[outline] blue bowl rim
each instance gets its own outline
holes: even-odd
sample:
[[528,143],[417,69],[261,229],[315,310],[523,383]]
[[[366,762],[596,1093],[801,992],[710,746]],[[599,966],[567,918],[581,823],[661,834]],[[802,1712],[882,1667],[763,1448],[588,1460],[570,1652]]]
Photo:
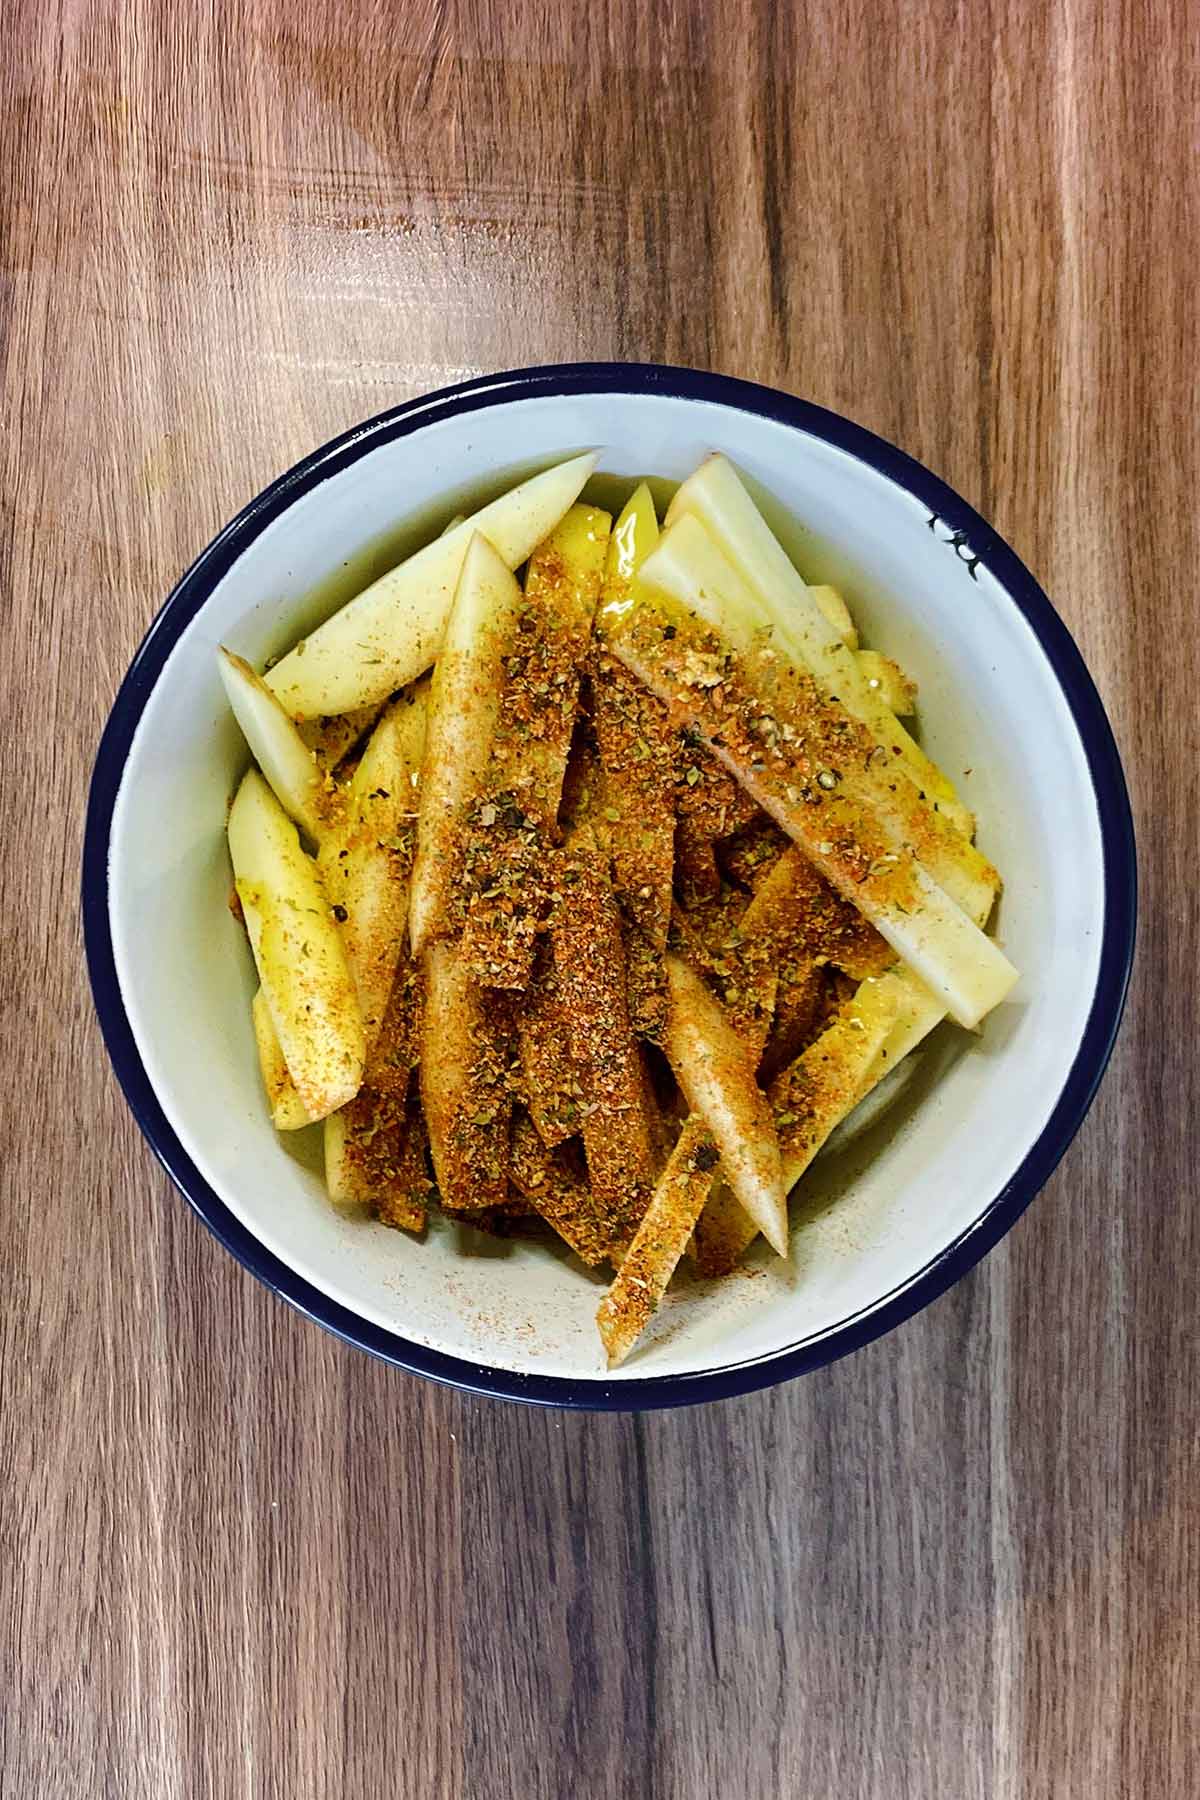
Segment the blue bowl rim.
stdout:
[[[469,380],[389,409],[342,434],[307,456],[251,500],[200,554],[173,589],[148,630],[118,691],[99,746],[89,792],[82,864],[82,911],[88,969],[102,1034],[121,1088],[143,1134],[184,1198],[228,1251],[277,1295],[340,1338],[400,1368],[476,1394],[591,1410],[635,1410],[698,1403],[754,1391],[828,1364],[883,1335],[929,1304],[972,1268],[1009,1230],[1052,1174],[1083,1121],[1112,1052],[1130,980],[1136,931],[1137,875],[1133,821],[1121,761],[1103,704],[1071,635],[1038,583],[996,531],[944,482],[891,443],[826,408],[767,387],[720,374],[654,364],[578,363],[532,367]],[[302,495],[380,445],[458,415],[516,400],[597,393],[647,394],[717,403],[803,431],[849,453],[921,500],[934,518],[969,542],[971,557],[988,569],[1024,615],[1048,658],[1079,733],[1096,799],[1104,861],[1105,906],[1098,974],[1086,1028],[1050,1118],[1011,1179],[969,1226],[915,1274],[863,1310],[793,1346],[732,1366],[682,1374],[595,1381],[504,1370],[437,1351],[373,1325],[322,1293],[259,1243],[201,1176],[166,1119],[138,1053],[117,978],[109,917],[108,860],[113,812],[137,723],[174,644],[229,568],[266,526]]]

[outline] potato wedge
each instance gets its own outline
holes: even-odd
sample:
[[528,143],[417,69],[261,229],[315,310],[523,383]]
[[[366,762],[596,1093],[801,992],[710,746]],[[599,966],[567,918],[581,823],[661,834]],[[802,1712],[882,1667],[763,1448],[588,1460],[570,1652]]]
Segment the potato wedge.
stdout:
[[610,1368],[620,1365],[658,1307],[690,1237],[711,1188],[719,1154],[710,1131],[695,1114],[685,1124],[666,1167],[658,1181],[640,1225],[597,1312],[597,1323]]
[[[608,834],[614,890],[632,927],[625,938],[632,1020],[637,1033],[657,1040],[666,1012],[666,985],[663,958],[671,915],[675,824],[673,779],[676,739],[661,702],[612,657],[601,651],[597,656],[592,691],[592,720],[603,776],[605,810],[614,829]],[[642,482],[627,501],[610,536],[604,574],[603,603],[609,610],[622,608],[633,593],[641,565],[658,540],[659,528],[650,488]]]
[[247,661],[221,645],[217,651],[218,669],[231,707],[256,762],[285,811],[315,842],[325,833],[332,811],[331,796],[326,793],[322,770],[285,710]]
[[420,772],[423,760],[428,684],[423,681],[394,701],[377,724],[348,787],[341,825],[322,842],[319,861],[325,893],[342,925],[342,939],[358,997],[369,1052],[378,1035],[406,939]]
[[[879,819],[903,843],[918,844],[932,875],[960,904],[972,906],[983,885],[998,886],[997,875],[938,799],[918,787],[904,758],[903,732],[894,722],[886,742],[878,738],[876,721],[862,718],[851,697],[847,699],[828,677],[809,666],[803,634],[794,629],[792,615],[774,615],[692,515],[686,515],[665,534],[653,556],[644,565],[643,580],[703,619],[736,649],[753,655],[761,667],[786,658],[800,680],[799,693],[807,681],[831,726],[840,720],[842,729],[828,738],[825,747],[841,780],[848,760],[854,769],[856,785],[871,792]],[[854,657],[839,643],[837,648],[854,664]]]
[[772,1082],[768,1091],[779,1135],[785,1184],[789,1192],[795,1186],[827,1138],[858,1101],[865,1079],[885,1045],[902,1003],[903,985],[891,974],[866,979],[820,1037]]
[[754,894],[741,923],[741,932],[765,938],[775,956],[786,952],[788,945],[800,946],[807,957],[818,963],[830,963],[857,980],[881,974],[895,962],[895,952],[856,907],[833,889],[799,847],[792,844],[755,886]]
[[843,596],[837,588],[829,585],[822,584],[809,586],[809,592],[826,620],[846,645],[853,650],[857,650],[859,642],[858,634]]
[[426,1199],[431,1187],[424,1166],[424,1151],[419,1114],[385,1096],[364,1087],[348,1105],[324,1120],[324,1151],[327,1192],[338,1209],[370,1208],[386,1223],[415,1233],[423,1230],[426,1220]]
[[894,660],[874,650],[860,650],[857,655],[858,665],[871,690],[877,692],[887,707],[898,716],[907,717],[916,712],[917,687]]
[[759,1235],[758,1226],[743,1209],[727,1183],[719,1178],[713,1185],[693,1235],[693,1248],[697,1273],[707,1278],[718,1278],[731,1273],[740,1263],[746,1251]]
[[423,958],[425,988],[421,1038],[420,1089],[441,1203],[447,1213],[471,1214],[507,1205],[509,1194],[511,1099],[508,1077],[512,1034],[506,1009],[480,987],[457,946],[436,940],[427,945]]
[[640,1053],[630,1021],[620,914],[607,875],[606,860],[584,830],[557,856],[556,898],[551,935],[555,972],[572,1060],[582,1088],[581,1123],[590,1183],[619,1243],[628,1243],[636,1229],[653,1185],[653,1128]]
[[954,788],[868,686],[845,642],[830,636],[829,623],[726,457],[715,453],[678,489],[667,515],[668,528],[687,515],[696,520],[759,596],[784,642],[797,647],[814,674],[888,750],[898,750],[897,760],[920,789],[951,811],[968,835],[970,829]]
[[319,880],[316,863],[302,850],[296,828],[261,775],[253,768],[243,779],[229,815],[228,838],[238,894],[259,975],[275,1030],[300,1101],[311,1118],[320,1119],[352,1099],[361,1082],[366,1052],[365,1033],[340,934]]
[[300,721],[295,727],[306,747],[313,753],[319,768],[331,774],[378,720],[385,702],[376,702],[341,714]]
[[[744,1052],[743,1086],[762,1055],[764,1066],[780,1031],[779,993],[794,994],[797,1017],[784,1022],[797,1041],[791,1060],[807,1045],[824,999],[821,968],[813,958],[834,952],[875,969],[891,959],[891,949],[821,879],[793,846],[777,859],[738,918],[736,896],[677,921],[677,928],[694,935],[696,952],[723,997],[726,1020]],[[759,1230],[717,1173],[718,1151],[702,1152],[713,1140],[699,1113],[690,1114],[597,1319],[612,1364],[622,1360],[656,1309],[695,1228],[697,1261],[707,1273],[719,1262],[732,1268]],[[775,1024],[764,1052],[773,999]],[[817,991],[807,995],[802,991],[806,973]],[[874,1038],[866,1061],[880,1049]]]
[[721,878],[716,849],[718,842],[747,825],[759,810],[756,803],[693,733],[678,734],[675,773],[675,803],[676,825],[674,848],[677,882],[686,904],[693,905],[713,898],[720,890]]
[[420,676],[438,656],[463,563],[473,537],[482,534],[508,569],[517,568],[553,529],[579,493],[597,462],[594,452],[570,459],[524,482],[438,538],[355,597],[277,663],[265,680],[294,720],[341,713],[381,700]]
[[280,1131],[301,1129],[313,1122],[303,1106],[290,1075],[261,985],[256,992],[252,1005],[252,1017],[261,1073],[273,1124]]
[[[660,594],[640,600],[628,615],[606,626],[609,647],[672,708],[677,719],[694,727],[753,796],[800,845],[834,887],[862,911],[961,1024],[973,1027],[1010,989],[1018,974],[1000,951],[912,855],[898,821],[887,818],[876,781],[865,767],[873,748],[850,716],[820,693],[814,681],[734,621],[736,643],[688,610]],[[986,864],[977,881],[963,881],[963,901],[972,905],[981,889],[986,898],[998,879]],[[916,839],[923,855],[928,841]]]
[[603,776],[604,800],[615,828],[611,836],[614,887],[627,913],[660,956],[665,945],[671,912],[675,822],[674,767],[678,734],[670,726],[664,706],[615,658],[600,652],[593,687],[593,721]]
[[510,1173],[512,1184],[535,1211],[588,1266],[597,1266],[608,1259],[613,1249],[611,1230],[588,1184],[562,1148],[547,1149],[528,1114],[518,1114],[513,1123]]
[[641,482],[623,508],[613,529],[606,556],[604,582],[605,604],[620,606],[631,594],[642,565],[657,543],[660,533],[656,511],[648,484]]
[[572,1057],[567,1017],[558,982],[551,945],[545,944],[538,954],[531,982],[518,1014],[518,1042],[523,1096],[536,1129],[545,1147],[552,1149],[579,1131],[581,1119],[582,1087]]
[[536,935],[548,907],[547,858],[558,841],[558,814],[574,729],[581,674],[588,653],[611,524],[609,513],[576,503],[530,558],[523,603],[505,662],[490,755],[476,804],[469,807],[464,825],[464,952],[475,973],[490,986],[519,991],[528,986]]
[[[948,1015],[944,1003],[908,968],[898,967],[891,972],[896,1003],[896,1017],[876,1061],[867,1072],[856,1097],[856,1104],[909,1055]],[[977,916],[975,922],[981,924],[981,919]]]
[[431,681],[420,792],[417,843],[411,879],[409,930],[412,953],[418,957],[433,939],[457,935],[462,925],[463,828],[469,808],[476,803],[491,753],[499,713],[505,658],[511,653],[523,600],[517,582],[489,541],[476,533],[465,556],[442,647]]
[[690,1108],[710,1130],[718,1148],[724,1173],[741,1202],[781,1257],[788,1254],[786,1199],[782,1181],[779,1146],[770,1108],[755,1079],[756,1057],[747,1053],[720,1006],[700,978],[682,958],[669,952],[666,960],[671,1002],[662,1045]]
[[364,1085],[389,1096],[399,1104],[410,1094],[410,1082],[419,1058],[423,988],[419,967],[405,952],[399,957],[379,1032],[369,1047],[364,1075]]
[[[877,1065],[904,1000],[906,975],[890,973],[866,979],[816,1040],[769,1085],[768,1093],[778,1130],[785,1187],[790,1193],[827,1139],[862,1097],[865,1083]],[[757,1223],[727,1185],[715,1185],[695,1229],[697,1269],[708,1277],[728,1274],[738,1263],[758,1234]]]

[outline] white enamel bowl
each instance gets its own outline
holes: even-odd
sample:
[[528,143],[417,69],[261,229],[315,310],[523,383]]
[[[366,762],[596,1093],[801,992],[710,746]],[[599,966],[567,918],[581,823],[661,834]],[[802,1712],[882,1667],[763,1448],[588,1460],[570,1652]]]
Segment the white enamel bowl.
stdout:
[[[1047,1178],[1082,1120],[1112,1046],[1131,962],[1135,905],[1134,845],[1123,777],[1103,709],[1068,633],[1026,570],[985,522],[920,465],[847,421],[772,391],[684,370],[605,365],[552,367],[466,384],[384,415],[319,451],[264,492],[201,554],[155,621],[118,696],[99,753],[88,812],[83,908],[94,995],[114,1066],[142,1130],[190,1202],[230,1250],[283,1297],[343,1337],[406,1368],[472,1389],[545,1402],[605,1407],[688,1403],[773,1383],[858,1347],[929,1302],[1001,1237]],[[255,979],[244,937],[227,910],[226,804],[246,758],[218,679],[213,652],[222,641],[259,663],[313,624],[311,591],[409,519],[434,529],[468,499],[582,447],[597,445],[608,474],[682,479],[712,447],[724,450],[793,525],[789,544],[807,578],[840,584],[868,642],[895,655],[919,682],[924,740],[978,813],[980,842],[1007,878],[996,931],[1023,978],[977,1040],[943,1026],[888,1112],[811,1172],[788,1265],[760,1253],[742,1275],[673,1293],[643,1345],[614,1377],[604,1370],[593,1320],[603,1284],[572,1259],[539,1243],[488,1240],[439,1224],[424,1241],[334,1213],[322,1195],[318,1144],[276,1136],[261,1099],[248,1007]]]

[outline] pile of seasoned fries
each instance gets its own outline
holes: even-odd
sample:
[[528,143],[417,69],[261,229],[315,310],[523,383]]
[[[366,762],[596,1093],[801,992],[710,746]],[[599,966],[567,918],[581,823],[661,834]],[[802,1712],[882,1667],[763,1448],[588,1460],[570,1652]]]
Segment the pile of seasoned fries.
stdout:
[[535,477],[463,520],[351,601],[261,677],[226,649],[219,656],[227,694],[256,761],[234,798],[228,832],[238,900],[259,975],[252,1020],[273,1124],[289,1131],[322,1119],[329,1198],[411,1232],[423,1230],[434,1191],[444,1213],[494,1231],[552,1228],[585,1263],[615,1270],[597,1319],[610,1366],[627,1356],[685,1256],[706,1276],[731,1271],[759,1233],[780,1257],[789,1254],[788,1196],[835,1127],[945,1016],[974,1029],[1017,977],[984,928],[1000,885],[961,799],[898,719],[913,714],[916,690],[893,661],[861,646],[841,594],[803,582],[728,460],[714,454],[677,490],[661,529],[647,485],[638,486],[617,520],[579,499],[596,461],[584,454]]

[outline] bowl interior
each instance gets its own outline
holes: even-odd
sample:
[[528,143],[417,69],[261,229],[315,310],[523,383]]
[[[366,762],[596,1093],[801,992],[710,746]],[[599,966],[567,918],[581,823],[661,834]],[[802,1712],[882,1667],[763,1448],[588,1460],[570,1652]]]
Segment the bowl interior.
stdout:
[[978,1038],[941,1027],[888,1110],[820,1158],[793,1204],[797,1227],[790,1263],[757,1253],[725,1283],[682,1282],[618,1378],[625,1382],[762,1362],[875,1309],[972,1228],[1010,1180],[1049,1118],[1082,1038],[1097,981],[1104,911],[1103,855],[1096,801],[1078,731],[1046,654],[1024,615],[984,565],[896,481],[819,437],[728,404],[649,393],[527,397],[460,413],[370,448],[349,466],[311,486],[247,545],[177,642],[145,706],[124,771],[110,838],[110,918],[118,977],[138,1050],[172,1128],[206,1180],[256,1238],[319,1290],[376,1326],[478,1364],[592,1381],[607,1380],[593,1321],[603,1282],[556,1248],[435,1224],[424,1241],[334,1213],[322,1193],[318,1132],[280,1138],[269,1125],[261,1096],[248,1011],[255,978],[245,939],[227,909],[231,880],[224,839],[225,808],[247,759],[215,672],[214,649],[223,641],[257,663],[279,651],[401,550],[526,471],[586,445],[601,445],[606,497],[647,473],[677,482],[713,447],[726,451],[756,485],[806,577],[842,586],[866,643],[895,655],[920,685],[921,736],[978,814],[980,843],[1007,880],[995,930],[1024,977]]

